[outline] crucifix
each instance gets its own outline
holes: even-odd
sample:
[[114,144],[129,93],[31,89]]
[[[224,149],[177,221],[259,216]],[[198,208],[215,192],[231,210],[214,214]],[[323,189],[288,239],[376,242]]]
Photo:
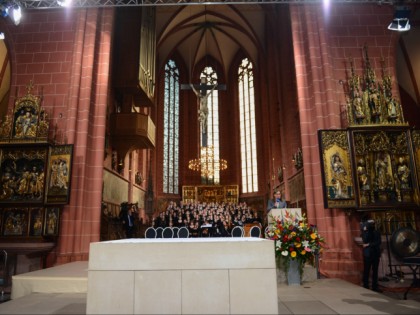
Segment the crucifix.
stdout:
[[208,118],[208,98],[214,90],[223,90],[227,89],[225,85],[216,84],[210,85],[206,84],[206,77],[202,76],[200,80],[200,84],[196,85],[192,84],[181,84],[181,90],[185,90],[192,89],[194,93],[195,93],[197,97],[198,107],[198,119],[201,125],[201,130],[202,146],[205,147],[207,146],[207,132],[208,126],[207,122]]

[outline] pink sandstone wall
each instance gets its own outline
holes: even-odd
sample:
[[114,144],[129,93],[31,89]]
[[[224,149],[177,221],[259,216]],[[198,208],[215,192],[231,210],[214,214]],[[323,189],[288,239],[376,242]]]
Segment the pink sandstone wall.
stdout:
[[[63,208],[59,243],[54,252],[48,259],[47,265],[66,263],[70,261],[87,260],[90,242],[99,240],[100,216],[104,149],[105,119],[109,85],[108,79],[109,71],[111,33],[113,18],[112,9],[87,9],[85,10],[41,10],[26,12],[19,26],[14,26],[9,22],[1,21],[5,24],[7,45],[12,57],[12,76],[13,80],[11,89],[21,96],[26,92],[25,87],[32,80],[35,86],[34,94],[43,92],[44,98],[43,105],[52,120],[52,127],[56,126],[56,142],[74,144],[74,159],[71,183],[72,187],[70,204]],[[9,112],[13,109],[14,97],[10,97]]]
[[345,103],[344,89],[340,84],[340,80],[346,81],[346,73],[349,69],[348,60],[352,56],[357,72],[362,70],[362,46],[367,45],[372,66],[379,75],[380,71],[380,60],[383,56],[393,77],[395,91],[394,51],[396,39],[395,32],[388,31],[387,26],[393,15],[392,6],[364,5],[344,5],[331,5],[331,10],[323,11],[322,6],[291,6],[292,29],[296,67],[301,134],[304,165],[308,218],[309,222],[317,225],[321,234],[325,236],[327,245],[320,263],[321,272],[328,277],[338,277],[360,283],[361,259],[360,249],[355,243],[353,238],[359,234],[357,215],[347,216],[344,210],[336,209],[324,209],[317,133],[317,129],[338,129],[343,128],[341,117],[342,108]]

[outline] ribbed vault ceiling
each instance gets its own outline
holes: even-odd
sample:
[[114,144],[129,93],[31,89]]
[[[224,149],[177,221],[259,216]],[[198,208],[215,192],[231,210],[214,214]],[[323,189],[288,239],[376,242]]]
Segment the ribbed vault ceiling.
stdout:
[[[259,5],[241,5],[240,10],[234,6],[229,5],[225,6],[194,6],[172,7],[157,7],[157,30],[158,38],[157,49],[161,64],[170,53],[177,50],[184,60],[191,75],[194,71],[193,67],[199,62],[211,58],[217,61],[224,69],[225,74],[235,54],[242,48],[253,60],[257,60],[257,53],[262,50],[264,18],[263,11]],[[159,68],[163,65],[159,64]]]
[[[190,75],[194,72],[194,64],[210,56],[219,62],[225,73],[235,54],[242,48],[254,62],[258,60],[257,53],[263,50],[264,37],[263,39],[264,16],[263,7],[267,4],[320,4],[323,0],[211,0],[207,1],[199,0],[73,0],[72,6],[76,8],[87,7],[155,6],[157,11],[157,28],[158,40],[157,45],[158,59],[161,64],[170,54],[176,50],[184,60]],[[397,67],[399,84],[416,103],[420,105],[420,0],[331,0],[330,3],[364,4],[368,3],[382,5],[405,5],[412,9],[410,20],[413,29],[402,35],[398,51]],[[58,4],[57,0],[20,0],[19,2],[25,10],[52,8],[63,9]],[[159,64],[159,68],[163,65]]]

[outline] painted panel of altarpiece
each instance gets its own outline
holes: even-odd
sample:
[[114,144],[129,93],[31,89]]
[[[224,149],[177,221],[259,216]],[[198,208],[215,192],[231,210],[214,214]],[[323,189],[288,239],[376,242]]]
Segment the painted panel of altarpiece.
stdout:
[[46,192],[45,203],[50,204],[68,204],[70,196],[70,186],[73,149],[73,145],[58,145],[50,148],[49,155],[49,161],[46,185]]
[[319,130],[318,133],[320,148],[320,157],[322,170],[324,199],[324,204],[325,208],[354,208],[356,205],[355,193],[353,181],[353,177],[351,157],[349,143],[348,134],[346,130]]

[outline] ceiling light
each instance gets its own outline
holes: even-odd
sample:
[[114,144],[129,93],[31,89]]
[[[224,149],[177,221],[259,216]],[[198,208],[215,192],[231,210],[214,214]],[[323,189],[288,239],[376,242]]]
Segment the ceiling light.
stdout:
[[57,4],[60,6],[65,7],[70,7],[72,3],[72,0],[57,0]]
[[396,8],[393,20],[388,27],[389,30],[402,32],[407,31],[409,31],[411,27],[409,21],[410,10],[406,8]]
[[213,177],[217,171],[221,171],[227,169],[227,161],[223,159],[216,159],[214,152],[214,146],[202,146],[200,150],[200,154],[199,158],[195,159],[189,161],[188,166],[190,170],[201,172],[201,177],[208,179]]
[[409,31],[411,27],[408,19],[394,19],[390,24],[388,27],[389,30],[402,32],[407,31]]
[[11,6],[6,8],[4,11],[3,15],[6,16],[10,16],[12,20],[16,26],[20,23],[22,15],[21,11],[21,7],[18,5],[13,5]]

